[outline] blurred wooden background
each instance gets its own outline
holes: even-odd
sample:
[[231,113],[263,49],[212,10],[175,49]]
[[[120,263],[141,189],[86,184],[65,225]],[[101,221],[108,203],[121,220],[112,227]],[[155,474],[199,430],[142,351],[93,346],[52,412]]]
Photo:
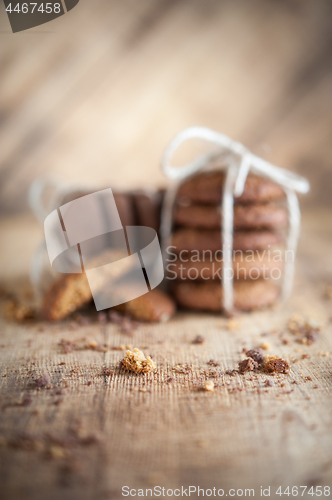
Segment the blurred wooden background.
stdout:
[[12,34],[2,1],[0,7],[0,212],[5,213],[26,209],[26,189],[34,177],[53,172],[69,180],[123,187],[167,184],[159,168],[160,155],[170,138],[183,127],[199,124],[212,127],[241,141],[256,153],[281,166],[299,171],[310,179],[313,190],[304,203],[327,206],[331,201],[332,177],[331,161],[332,91],[332,4],[330,0],[97,0],[80,0],[78,6],[64,16],[27,32]]

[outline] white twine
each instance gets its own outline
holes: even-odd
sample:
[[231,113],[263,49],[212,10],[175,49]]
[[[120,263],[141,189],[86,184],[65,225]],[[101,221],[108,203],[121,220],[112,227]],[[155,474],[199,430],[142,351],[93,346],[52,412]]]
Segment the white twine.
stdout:
[[[280,185],[286,193],[289,218],[289,227],[286,246],[287,250],[285,262],[282,291],[282,300],[287,300],[291,293],[293,282],[296,250],[299,234],[301,217],[296,192],[307,193],[310,188],[309,182],[303,177],[288,170],[275,166],[253,154],[240,143],[234,141],[227,136],[205,127],[192,127],[184,130],[175,136],[166,149],[162,161],[162,168],[167,177],[176,181],[166,193],[162,214],[161,232],[164,254],[171,241],[173,213],[177,191],[183,181],[208,168],[209,161],[213,158],[223,156],[225,162],[216,167],[220,169],[228,169],[224,185],[221,209],[222,225],[221,243],[223,250],[223,278],[222,282],[223,292],[223,309],[230,312],[233,308],[233,265],[232,261],[233,245],[233,212],[234,198],[242,195],[247,177],[250,171],[256,174],[267,178]],[[186,141],[195,138],[205,140],[219,146],[219,153],[209,153],[200,156],[193,161],[180,167],[176,167],[171,164],[171,160],[176,150]],[[287,257],[291,254],[292,258]]]

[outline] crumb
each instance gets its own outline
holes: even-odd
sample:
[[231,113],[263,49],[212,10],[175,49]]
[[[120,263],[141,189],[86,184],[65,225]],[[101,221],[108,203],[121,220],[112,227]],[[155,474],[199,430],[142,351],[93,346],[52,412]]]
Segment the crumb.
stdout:
[[103,367],[102,374],[102,375],[109,376],[113,375],[115,372],[115,371],[109,368],[105,367],[104,369]]
[[192,342],[194,344],[203,344],[205,342],[205,338],[203,336],[199,335],[198,334]]
[[92,381],[88,381],[87,384],[89,386],[93,385],[92,384]]
[[265,382],[265,386],[269,387],[274,385],[272,381],[270,380],[266,380]]
[[252,349],[250,350],[245,352],[246,356],[253,359],[255,361],[259,364],[265,363],[264,362],[264,356],[260,348],[257,349]]
[[288,362],[280,358],[278,358],[274,356],[267,356],[265,359],[265,369],[270,372],[282,373],[286,373],[288,372],[290,368]]
[[239,363],[239,371],[243,373],[248,371],[252,371],[258,368],[258,363],[253,359],[249,357],[250,358],[248,358],[244,360]]
[[306,359],[310,358],[309,354],[306,353],[302,355],[302,359]]
[[156,368],[156,364],[149,357],[145,358],[144,353],[139,350],[136,347],[133,351],[127,350],[126,355],[122,361],[122,367],[126,370],[132,371],[136,373],[148,373]]
[[233,331],[239,328],[239,324],[237,320],[232,318],[228,320],[227,323],[226,328],[227,326],[227,330],[232,331]]
[[62,349],[63,353],[67,354],[73,352],[75,345],[75,343],[69,340],[63,339],[59,342],[59,345]]
[[59,363],[58,366],[61,366],[66,364],[67,363],[63,361]]
[[174,377],[170,377],[167,379],[167,383],[171,383],[175,382],[176,379]]
[[210,359],[207,364],[209,364],[211,366],[215,367],[220,366],[220,363],[216,362],[214,359]]
[[214,391],[214,382],[211,380],[207,381],[206,381],[204,385],[204,390],[207,391],[211,392]]
[[260,346],[261,348],[265,350],[269,350],[271,347],[268,343],[264,342],[262,342]]
[[61,459],[66,457],[66,451],[63,447],[56,445],[51,445],[49,449],[49,454],[50,458],[55,459]]
[[50,376],[46,373],[44,373],[38,378],[34,381],[36,387],[43,388],[49,385],[51,381]]
[[13,321],[22,322],[30,319],[34,319],[36,315],[36,311],[31,307],[27,305],[22,303],[18,303],[17,300],[9,299],[4,302],[3,307],[3,312],[6,318]]

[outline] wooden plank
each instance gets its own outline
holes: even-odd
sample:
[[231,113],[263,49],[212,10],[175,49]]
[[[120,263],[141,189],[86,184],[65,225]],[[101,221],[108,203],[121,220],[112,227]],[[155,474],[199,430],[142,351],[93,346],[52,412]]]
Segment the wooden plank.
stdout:
[[[116,325],[93,323],[81,327],[69,320],[55,326],[38,322],[18,326],[1,318],[0,332],[1,356],[0,470],[3,498],[66,498],[121,498],[121,486],[149,488],[158,485],[170,488],[193,485],[203,488],[254,488],[258,497],[261,486],[271,486],[273,499],[278,486],[331,485],[332,473],[331,395],[332,323],[328,321],[332,313],[332,302],[324,298],[325,287],[332,279],[329,269],[331,233],[327,232],[330,211],[305,213],[299,254],[298,271],[293,297],[287,305],[240,316],[235,329],[228,330],[228,320],[215,315],[179,313],[169,324],[142,325],[130,336],[121,333]],[[291,363],[290,375],[227,375],[225,370],[234,369],[242,358],[242,349],[259,345],[263,341],[270,345],[267,353],[280,355]],[[310,346],[297,343],[292,335],[284,332],[290,343],[284,344],[279,334],[293,312],[316,320],[324,325],[317,342]],[[119,372],[117,366],[124,352],[110,347],[123,345],[138,346],[157,361],[157,372],[141,376]],[[17,219],[2,223],[1,230],[8,248],[0,254],[0,273],[19,249],[19,237],[24,226],[27,235],[32,222]],[[81,348],[64,355],[59,344],[63,338],[85,345],[92,341],[109,346],[106,353]],[[220,363],[214,393],[199,391],[211,358]],[[34,387],[33,381],[44,372],[50,374],[52,389]],[[173,370],[179,364],[193,365],[186,375]],[[192,341],[197,334],[205,335],[205,344],[193,346]],[[27,249],[40,239],[37,231],[32,230]],[[115,374],[109,378],[102,375],[103,366],[115,369]],[[28,406],[21,405],[27,395],[32,399]],[[272,380],[273,386],[265,386],[266,379]]]

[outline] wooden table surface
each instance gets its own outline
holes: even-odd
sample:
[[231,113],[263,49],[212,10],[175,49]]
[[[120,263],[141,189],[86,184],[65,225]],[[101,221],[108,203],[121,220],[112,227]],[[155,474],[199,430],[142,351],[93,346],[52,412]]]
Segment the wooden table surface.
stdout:
[[[260,496],[260,486],[271,487],[271,498],[280,498],[276,493],[277,487],[331,485],[332,475],[332,301],[324,297],[326,286],[332,282],[330,211],[304,213],[295,287],[292,299],[286,306],[243,315],[232,326],[227,319],[215,315],[179,313],[168,324],[142,324],[130,335],[121,333],[117,325],[94,322],[81,327],[72,319],[52,325],[37,321],[20,324],[1,318],[0,334],[1,362],[0,465],[1,499],[120,499],[122,485],[137,489],[158,486],[172,488],[193,485],[203,488],[223,488],[226,494],[230,488],[254,488],[256,497]],[[29,216],[18,216],[0,220],[2,239],[0,258],[1,277],[10,282],[26,272],[31,253],[41,237],[41,231]],[[291,364],[289,375],[239,374],[230,375],[225,372],[236,368],[243,357],[242,349],[259,346],[263,340],[269,345],[268,354],[280,355]],[[139,347],[147,354],[151,354],[157,365],[156,372],[141,376],[118,371],[118,363],[124,355],[123,346]],[[301,344],[284,328],[293,313],[320,322],[322,329],[317,342],[310,346]],[[34,380],[46,372],[51,379],[51,388],[35,388]],[[207,392],[200,389],[203,381],[211,377],[210,369],[215,372],[215,391]],[[65,355],[59,344],[62,339],[76,341],[78,348]],[[80,347],[92,342],[108,345],[106,353]],[[195,345],[191,342],[198,334],[205,337],[205,344]],[[105,367],[116,370],[112,376],[102,375]],[[174,367],[189,364],[180,374]],[[207,364],[211,358],[221,365],[215,367]],[[290,341],[283,344],[279,331],[286,331],[282,336]],[[274,385],[266,386],[266,380],[271,380]],[[302,498],[314,498],[306,493]]]

